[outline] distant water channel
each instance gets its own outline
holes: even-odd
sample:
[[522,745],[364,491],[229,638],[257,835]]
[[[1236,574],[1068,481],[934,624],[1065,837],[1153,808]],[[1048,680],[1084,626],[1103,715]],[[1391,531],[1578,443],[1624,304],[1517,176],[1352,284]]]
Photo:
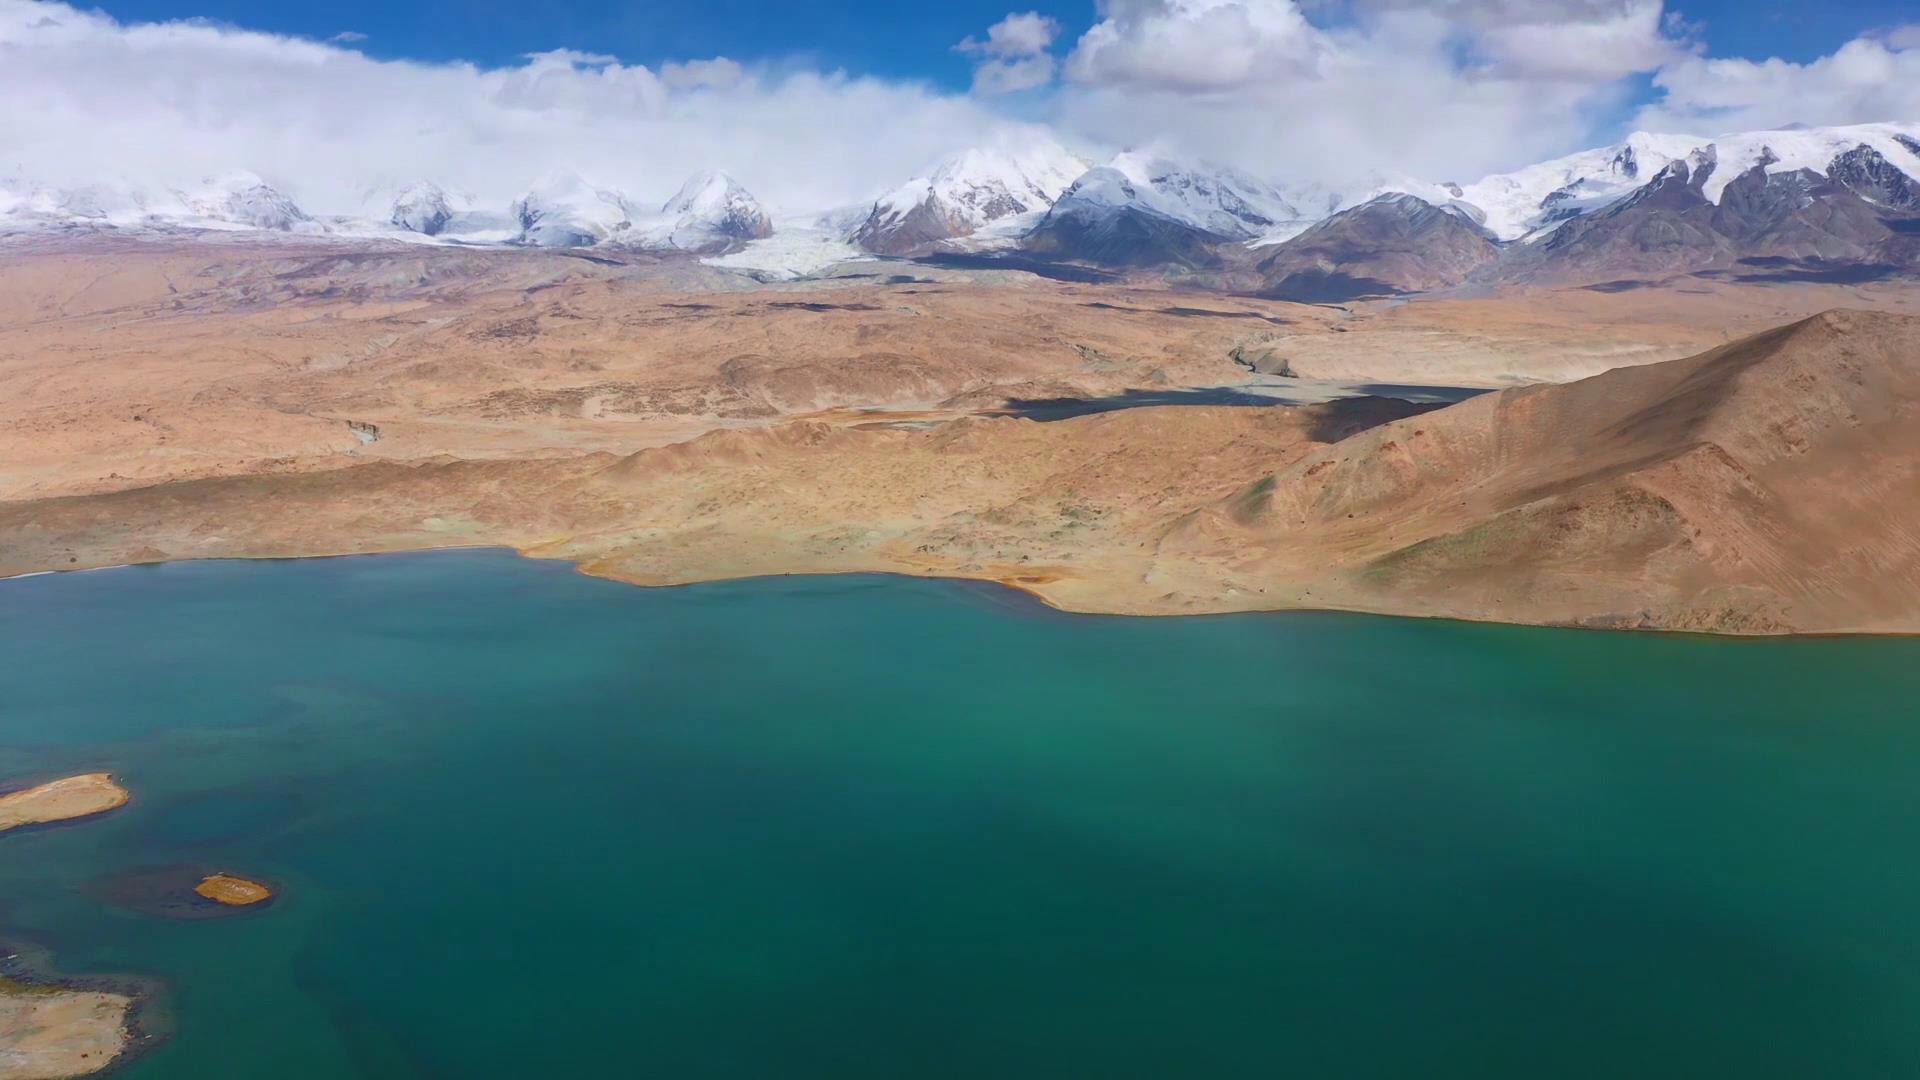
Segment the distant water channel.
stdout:
[[1335,383],[1274,377],[1262,381],[1230,386],[1146,390],[1136,389],[1105,396],[1011,399],[997,413],[1046,422],[1146,406],[1218,406],[1263,407],[1312,404],[1334,399],[1370,396],[1398,398],[1420,404],[1451,404],[1486,393],[1488,389],[1406,384],[1368,383]]
[[[515,1077],[1888,1077],[1920,1074],[1920,639],[1740,641],[1544,630],[1324,614],[1138,619],[1066,616],[994,587],[888,577],[781,578],[643,591],[494,551],[324,560],[190,563],[0,581],[0,777],[22,780],[107,768],[136,796],[113,816],[0,838],[0,939],[47,947],[64,973],[153,978],[169,1036],[123,1071],[128,1078]],[[118,904],[111,883],[166,865],[228,870],[278,885],[271,907],[226,919],[170,920]]]

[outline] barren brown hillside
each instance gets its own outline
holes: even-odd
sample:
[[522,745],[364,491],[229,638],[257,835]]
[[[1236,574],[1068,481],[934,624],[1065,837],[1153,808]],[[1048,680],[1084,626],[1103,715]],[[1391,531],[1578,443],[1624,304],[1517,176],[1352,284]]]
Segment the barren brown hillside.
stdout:
[[1236,547],[1235,571],[1280,580],[1313,579],[1332,561],[1342,567],[1320,594],[1359,606],[1496,618],[1731,630],[1915,628],[1920,614],[1920,319],[1835,311],[1688,359],[1614,371],[1573,384],[1516,389],[1373,430],[1300,459],[1175,527],[1168,544],[1206,558]]
[[1690,358],[1609,372],[1577,383],[1516,388],[1439,410],[1378,397],[1273,408],[1146,407],[1047,424],[1010,418],[836,414],[727,430],[622,454],[599,450],[476,459],[445,456],[195,479],[105,493],[0,503],[0,574],[181,557],[303,555],[495,543],[578,562],[589,572],[650,585],[766,573],[873,570],[1000,579],[1077,610],[1155,614],[1311,606],[1530,622],[1747,632],[1920,631],[1920,318],[1836,311]]

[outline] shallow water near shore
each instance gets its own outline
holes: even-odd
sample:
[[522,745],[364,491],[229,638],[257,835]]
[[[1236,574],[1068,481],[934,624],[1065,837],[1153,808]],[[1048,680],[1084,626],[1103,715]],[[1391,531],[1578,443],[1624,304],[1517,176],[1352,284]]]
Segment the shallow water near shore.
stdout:
[[[919,1076],[1861,1077],[1920,1074],[1920,639],[1725,640],[1532,629],[1316,613],[1153,619],[1070,616],[988,585],[875,576],[763,579],[648,591],[498,551],[467,551],[306,561],[185,563],[0,582],[0,780],[112,769],[135,801],[102,819],[0,838],[0,938],[49,946],[61,972],[161,978],[170,1036],[123,1070],[130,1077]],[[219,919],[164,919],[115,902],[115,880],[179,865],[273,881],[272,906]]]

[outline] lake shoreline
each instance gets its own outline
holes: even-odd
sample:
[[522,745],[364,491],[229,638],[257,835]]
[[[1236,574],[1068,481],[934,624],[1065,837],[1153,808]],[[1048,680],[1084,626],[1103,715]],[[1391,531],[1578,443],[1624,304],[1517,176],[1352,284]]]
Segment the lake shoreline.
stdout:
[[428,555],[465,552],[507,552],[532,561],[566,563],[579,575],[645,589],[668,589],[706,584],[798,577],[874,576],[957,582],[1004,589],[1031,599],[1045,609],[1068,616],[1155,619],[1264,614],[1353,615],[1475,625],[1740,641],[1791,640],[1903,639],[1920,637],[1920,630],[1840,629],[1748,630],[1614,624],[1603,622],[1538,622],[1502,618],[1414,612],[1389,608],[1325,603],[1230,606],[1185,611],[1077,606],[1045,591],[1042,585],[1062,579],[1049,577],[1045,583],[1022,582],[1020,575],[1004,576],[947,569],[921,572],[895,567],[812,569],[675,577],[669,580],[623,574],[610,568],[594,566],[592,557],[543,553],[551,544],[518,545],[504,544],[457,544],[300,553],[218,554],[45,569],[0,575],[0,583],[41,577],[154,567],[177,563],[254,562],[261,563]]
[[[0,1007],[12,1000],[39,998],[59,999],[77,1003],[94,995],[117,1000],[115,1022],[118,1029],[118,1045],[111,1057],[96,1065],[91,1060],[63,1075],[77,1077],[115,1074],[164,1044],[170,1032],[164,1005],[166,981],[150,976],[119,974],[74,974],[59,970],[53,962],[54,950],[37,942],[15,937],[8,931],[0,930]],[[98,1022],[85,1017],[68,1022],[74,1035],[85,1036]]]
[[[1920,1062],[1920,1042],[1892,1010],[1818,1008],[1874,977],[1904,999],[1918,876],[1889,857],[1912,844],[1913,822],[1899,816],[1920,765],[1920,730],[1898,720],[1920,677],[1912,642],[1779,642],[1747,646],[1380,618],[1080,619],[1000,584],[887,575],[809,577],[638,591],[498,549],[357,559],[191,562],[0,588],[0,639],[15,656],[0,685],[26,721],[5,726],[8,773],[113,763],[142,805],[96,832],[26,838],[0,869],[6,934],[54,949],[29,965],[38,982],[132,990],[136,979],[60,980],[62,971],[151,973],[170,989],[142,1011],[127,1080],[236,1075],[313,1075],[599,1075],[629,1061],[636,1037],[662,1072],[829,1074],[853,1052],[877,1074],[924,1064],[937,1080],[990,1072],[1007,1043],[951,1042],[954,1016],[1094,1070],[1257,1075],[1275,1059],[1396,1076],[1478,1045],[1510,1047],[1486,1074],[1512,1077],[1583,1035],[1597,1010],[1621,1017],[1596,1070],[1624,1076],[1666,1056],[1665,1032],[1699,1032],[1682,1057],[1742,1069],[1853,1045]],[[215,870],[260,876],[288,900],[255,917],[147,920],[132,871],[168,865],[148,893],[180,896]],[[1405,1019],[1406,1039],[1374,1040],[1386,1001]],[[507,776],[521,797],[475,799]],[[605,829],[555,829],[560,813]]]

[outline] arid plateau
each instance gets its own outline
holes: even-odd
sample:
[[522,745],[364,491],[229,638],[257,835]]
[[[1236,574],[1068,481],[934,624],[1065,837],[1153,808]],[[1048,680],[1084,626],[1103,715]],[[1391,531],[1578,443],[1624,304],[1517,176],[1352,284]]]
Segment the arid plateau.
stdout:
[[878,571],[999,580],[1073,611],[1166,614],[1308,607],[1554,624],[1750,633],[1920,631],[1920,291],[1900,281],[1735,283],[1695,276],[1649,289],[1512,287],[1313,305],[1175,288],[1161,278],[1068,282],[1018,269],[948,269],[919,260],[861,259],[809,280],[773,283],[686,259],[281,238],[190,241],[86,236],[24,239],[0,251],[0,575],[185,558],[299,556],[497,544],[578,563],[585,572],[650,585],[764,574]]

